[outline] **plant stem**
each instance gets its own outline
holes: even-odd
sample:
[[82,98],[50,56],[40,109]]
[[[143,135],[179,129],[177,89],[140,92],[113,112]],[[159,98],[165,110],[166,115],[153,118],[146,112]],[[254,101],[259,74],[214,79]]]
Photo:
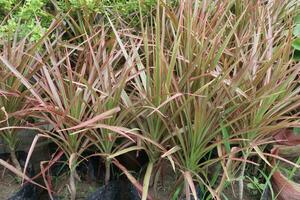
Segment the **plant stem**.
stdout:
[[190,188],[188,183],[186,179],[185,180],[185,185],[184,183],[185,189],[186,200],[191,200],[190,192]]
[[148,195],[149,184],[153,168],[153,162],[149,162],[148,166],[147,167],[146,173],[144,177],[143,186],[142,200],[146,200]]
[[108,183],[110,179],[110,161],[105,161],[105,184],[109,184]]
[[[244,184],[244,177],[243,179],[244,175],[246,166],[246,162],[244,161],[242,164],[242,167],[240,175],[239,186],[239,200],[243,200]],[[245,161],[247,159],[247,156],[244,156]]]
[[16,153],[14,149],[12,149],[11,148],[10,153],[11,160],[13,164],[16,168],[18,170],[21,172],[22,172],[22,169],[20,164],[17,158]]
[[75,169],[71,169],[70,172],[70,184],[69,182],[70,186],[71,196],[71,200],[75,200],[76,196],[76,190],[75,175],[76,171]]

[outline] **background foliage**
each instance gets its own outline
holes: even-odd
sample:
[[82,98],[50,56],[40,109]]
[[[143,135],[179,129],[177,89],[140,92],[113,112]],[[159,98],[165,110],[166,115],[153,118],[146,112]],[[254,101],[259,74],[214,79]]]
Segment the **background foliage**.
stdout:
[[[197,198],[196,188],[201,190],[203,199],[224,196],[223,188],[238,182],[239,198],[243,199],[244,186],[263,192],[268,178],[262,176],[270,177],[270,162],[273,158],[270,151],[274,142],[274,134],[278,131],[299,128],[300,99],[299,76],[300,67],[296,54],[300,49],[299,36],[299,1],[266,1],[240,0],[208,1],[102,0],[81,0],[49,1],[37,0],[15,1],[1,1],[2,21],[0,43],[1,74],[5,74],[5,79],[1,79],[1,103],[8,113],[3,112],[0,116],[3,121],[0,125],[12,149],[16,148],[16,139],[5,123],[21,113],[43,123],[51,124],[51,130],[38,129],[41,134],[37,137],[46,137],[56,144],[68,159],[72,200],[76,195],[76,168],[81,161],[84,151],[91,149],[102,158],[105,166],[105,183],[111,179],[110,165],[116,165],[141,192],[143,200],[147,199],[149,187],[157,184],[167,161],[177,182],[172,187],[175,200],[183,189],[188,200],[191,192]],[[121,154],[144,151],[148,159],[144,172],[137,178],[117,161]],[[25,105],[14,106],[4,95],[20,94],[16,99]],[[22,126],[26,121],[16,121],[11,125]],[[29,99],[32,104],[25,102],[22,98]],[[262,173],[256,169],[257,164]]]
[[0,36],[4,37],[11,38],[18,26],[20,33],[19,37],[23,37],[31,32],[31,41],[37,41],[45,31],[45,28],[49,26],[51,22],[57,13],[66,13],[71,11],[71,14],[76,14],[77,11],[83,11],[87,15],[92,15],[96,13],[103,13],[109,10],[110,13],[117,13],[125,19],[137,18],[135,17],[141,3],[142,12],[145,14],[151,13],[151,8],[156,5],[156,0],[146,0],[142,1],[136,0],[0,0],[0,21],[2,21],[0,29]]

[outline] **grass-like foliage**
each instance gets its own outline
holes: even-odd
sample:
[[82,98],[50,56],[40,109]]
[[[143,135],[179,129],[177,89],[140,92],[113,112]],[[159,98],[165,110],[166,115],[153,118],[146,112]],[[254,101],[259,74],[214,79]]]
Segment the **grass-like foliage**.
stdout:
[[[170,197],[177,199],[180,190],[184,190],[186,199],[221,199],[225,187],[237,181],[239,185],[239,198],[244,199],[244,177],[255,176],[246,172],[258,165],[263,166],[261,170],[271,166],[267,146],[273,142],[273,135],[277,130],[299,127],[299,113],[300,99],[299,74],[300,66],[294,58],[295,41],[298,36],[295,32],[295,19],[299,13],[299,4],[297,0],[279,1],[226,0],[222,1],[204,0],[181,1],[175,5],[167,1],[161,0],[149,15],[144,16],[144,5],[142,0],[133,16],[139,21],[137,26],[132,27],[132,23],[126,23],[121,14],[113,9],[88,15],[83,11],[70,12],[58,15],[43,36],[34,43],[25,37],[22,41],[16,36],[14,42],[3,42],[0,53],[1,79],[0,101],[2,109],[0,113],[1,126],[7,129],[1,135],[14,151],[17,137],[12,137],[10,126],[23,126],[26,118],[19,120],[19,115],[32,117],[37,121],[51,125],[51,130],[41,130],[40,136],[46,137],[55,142],[67,157],[70,170],[70,189],[74,200],[76,196],[76,167],[83,159],[83,152],[90,148],[97,152],[93,156],[101,156],[105,163],[105,183],[109,181],[111,176],[110,167],[112,163],[119,167],[129,179],[141,192],[142,200],[151,199],[159,199],[159,193],[149,194],[149,186],[156,188],[162,166],[168,161],[177,179]],[[118,156],[132,151],[137,152],[141,150],[145,151],[149,159],[141,183],[137,183],[137,178],[118,162]],[[263,172],[256,170],[256,173],[268,174],[270,170]]]

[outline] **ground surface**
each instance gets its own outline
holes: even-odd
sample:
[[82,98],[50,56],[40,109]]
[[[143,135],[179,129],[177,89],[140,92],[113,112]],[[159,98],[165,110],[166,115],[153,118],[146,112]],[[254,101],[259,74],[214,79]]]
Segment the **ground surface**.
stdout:
[[[70,198],[70,194],[69,190],[68,185],[69,178],[67,174],[63,174],[63,175],[53,180],[54,192],[55,190],[57,195],[60,199],[61,200],[69,200]],[[89,182],[85,181],[81,180],[83,181],[78,181],[76,182],[77,190],[77,195],[76,193],[77,198],[75,199],[79,200],[83,200],[85,199],[98,188],[100,187],[100,185],[94,182]]]
[[17,183],[14,175],[7,170],[3,170],[3,167],[0,171],[0,199],[3,200],[7,199],[13,194],[20,188],[20,184]]
[[[226,197],[222,197],[222,200],[226,200],[226,199],[227,198],[227,200],[235,200],[239,200],[238,195],[238,184],[236,183],[234,184],[233,184],[224,189],[224,194]],[[246,185],[243,187],[245,187],[244,191],[243,200],[260,200],[260,196],[262,195],[256,194],[255,194],[246,187]]]
[[[162,169],[156,181],[156,192],[154,192],[154,187],[153,180],[151,180],[152,184],[149,191],[152,194],[157,193],[156,199],[167,200],[169,199],[169,193],[174,189],[176,178],[174,175],[171,167],[167,165],[163,165],[168,167]],[[0,200],[4,200],[7,199],[15,193],[20,187],[16,180],[16,176],[9,171],[2,168],[0,168]],[[56,195],[61,200],[70,200],[70,194],[68,186],[69,178],[68,173],[64,173],[57,177],[52,178],[52,185]],[[89,195],[97,190],[102,185],[94,181],[83,181],[77,181],[77,200],[85,200]],[[227,200],[238,200],[238,187],[237,182],[233,184],[224,189],[224,193],[226,197],[221,198]],[[244,200],[260,200],[260,195],[255,194],[247,188],[245,182]],[[39,196],[40,199],[48,199],[48,194],[44,191],[42,196]],[[294,181],[299,181],[300,174],[298,169]],[[181,200],[185,198],[181,198]]]

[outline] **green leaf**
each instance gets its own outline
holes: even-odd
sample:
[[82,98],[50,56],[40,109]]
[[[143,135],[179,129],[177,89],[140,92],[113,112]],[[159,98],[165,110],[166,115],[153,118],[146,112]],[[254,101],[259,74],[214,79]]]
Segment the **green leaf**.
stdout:
[[295,18],[295,24],[300,24],[300,15],[297,15]]
[[292,47],[297,50],[300,50],[300,38],[298,38],[294,40],[292,44]]
[[296,135],[300,135],[300,127],[295,127],[294,126],[293,131]]
[[256,189],[253,183],[248,183],[247,186],[249,189],[254,189],[252,190]]
[[300,61],[300,51],[299,50],[295,50],[294,52],[293,59],[296,61]]
[[295,28],[294,26],[293,34],[294,36],[299,37],[300,35],[300,24],[296,24]]
[[265,184],[261,183],[259,184],[258,185],[261,190],[265,189],[264,188]]
[[221,123],[221,129],[223,136],[225,149],[226,151],[226,153],[230,153],[230,151],[231,147],[230,149],[229,134],[227,128],[225,127],[223,123]]

